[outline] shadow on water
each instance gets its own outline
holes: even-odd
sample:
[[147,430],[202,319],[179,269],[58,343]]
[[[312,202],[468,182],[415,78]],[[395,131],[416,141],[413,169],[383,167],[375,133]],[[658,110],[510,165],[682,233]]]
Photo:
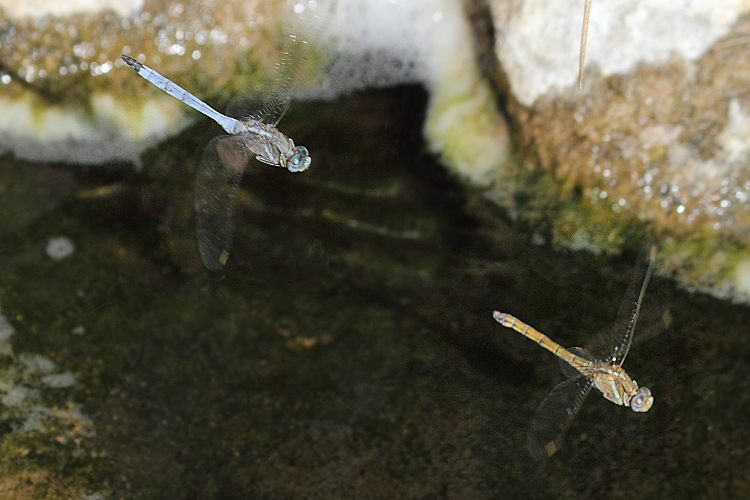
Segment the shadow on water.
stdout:
[[[253,164],[242,183],[234,251],[225,271],[211,275],[200,266],[193,239],[192,180],[201,149],[219,131],[203,122],[144,154],[145,173],[130,177],[117,170],[83,170],[2,159],[0,186],[7,195],[0,202],[0,306],[15,329],[14,353],[41,353],[75,374],[78,384],[67,392],[93,422],[95,433],[67,446],[51,430],[22,435],[4,418],[3,468],[18,476],[42,470],[49,483],[76,476],[89,492],[102,491],[116,498],[686,498],[699,491],[704,498],[741,498],[749,491],[747,414],[750,407],[750,370],[744,307],[681,292],[665,279],[653,279],[626,370],[655,393],[654,409],[638,416],[591,393],[559,454],[542,466],[533,466],[525,451],[526,433],[536,406],[561,378],[555,358],[492,320],[493,308],[512,313],[564,345],[581,345],[611,324],[630,278],[635,256],[612,258],[531,245],[532,235],[515,228],[505,213],[459,183],[427,151],[420,132],[427,95],[420,89],[407,87],[355,95],[333,103],[295,103],[281,129],[313,152],[313,166],[302,175]],[[77,245],[73,256],[55,262],[44,254],[48,239],[63,234]],[[55,405],[55,391],[44,391],[45,403]]]

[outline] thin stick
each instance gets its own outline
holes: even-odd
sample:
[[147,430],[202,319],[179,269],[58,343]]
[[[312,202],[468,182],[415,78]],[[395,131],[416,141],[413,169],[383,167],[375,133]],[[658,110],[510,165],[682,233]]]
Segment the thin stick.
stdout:
[[579,57],[579,67],[578,88],[578,92],[580,95],[582,88],[582,82],[584,67],[584,63],[588,28],[590,11],[592,0],[586,0],[585,2],[583,23]]

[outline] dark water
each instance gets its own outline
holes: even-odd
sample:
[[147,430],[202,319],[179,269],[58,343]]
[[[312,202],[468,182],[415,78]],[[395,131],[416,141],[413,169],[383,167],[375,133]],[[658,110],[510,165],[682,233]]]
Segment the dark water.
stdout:
[[[96,433],[82,438],[63,424],[28,433],[13,432],[22,420],[3,414],[0,459],[5,491],[23,492],[26,498],[77,498],[80,490],[113,498],[165,499],[308,498],[747,498],[750,493],[750,358],[748,309],[677,290],[667,278],[653,278],[626,369],[657,398],[650,413],[638,415],[591,393],[559,453],[543,465],[533,464],[525,449],[526,432],[537,405],[561,378],[554,356],[492,320],[493,308],[512,313],[566,346],[582,345],[612,323],[632,272],[636,253],[609,258],[533,245],[531,232],[448,174],[426,150],[420,134],[426,95],[416,87],[362,94],[333,103],[295,104],[280,128],[313,152],[313,167],[301,175],[256,164],[245,177],[234,252],[224,273],[210,274],[200,266],[193,239],[192,180],[201,149],[219,130],[205,121],[143,156],[145,171],[135,176],[119,165],[89,170],[0,159],[0,308],[14,328],[14,356],[3,357],[4,377],[10,377],[21,353],[40,353],[74,374],[79,384],[67,389],[42,389],[43,402],[50,407],[80,402]],[[48,240],[65,235],[77,245],[72,256],[56,262],[44,254]]]

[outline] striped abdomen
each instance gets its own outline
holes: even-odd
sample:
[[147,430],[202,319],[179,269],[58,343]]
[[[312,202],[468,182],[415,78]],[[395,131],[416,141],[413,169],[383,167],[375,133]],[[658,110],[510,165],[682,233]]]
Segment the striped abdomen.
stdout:
[[579,369],[590,366],[591,362],[583,358],[572,353],[534,328],[511,315],[497,311],[493,311],[493,318],[504,327],[513,329],[533,341],[562,359],[574,368]]

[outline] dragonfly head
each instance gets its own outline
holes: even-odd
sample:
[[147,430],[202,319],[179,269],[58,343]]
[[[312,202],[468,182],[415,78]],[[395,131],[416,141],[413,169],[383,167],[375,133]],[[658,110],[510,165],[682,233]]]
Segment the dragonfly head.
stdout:
[[638,412],[646,412],[652,407],[654,399],[651,392],[648,388],[644,387],[640,387],[633,395],[631,398],[631,407],[633,411]]
[[290,172],[300,172],[309,168],[311,161],[308,150],[302,146],[297,146],[292,150],[292,154],[287,158],[286,167]]

